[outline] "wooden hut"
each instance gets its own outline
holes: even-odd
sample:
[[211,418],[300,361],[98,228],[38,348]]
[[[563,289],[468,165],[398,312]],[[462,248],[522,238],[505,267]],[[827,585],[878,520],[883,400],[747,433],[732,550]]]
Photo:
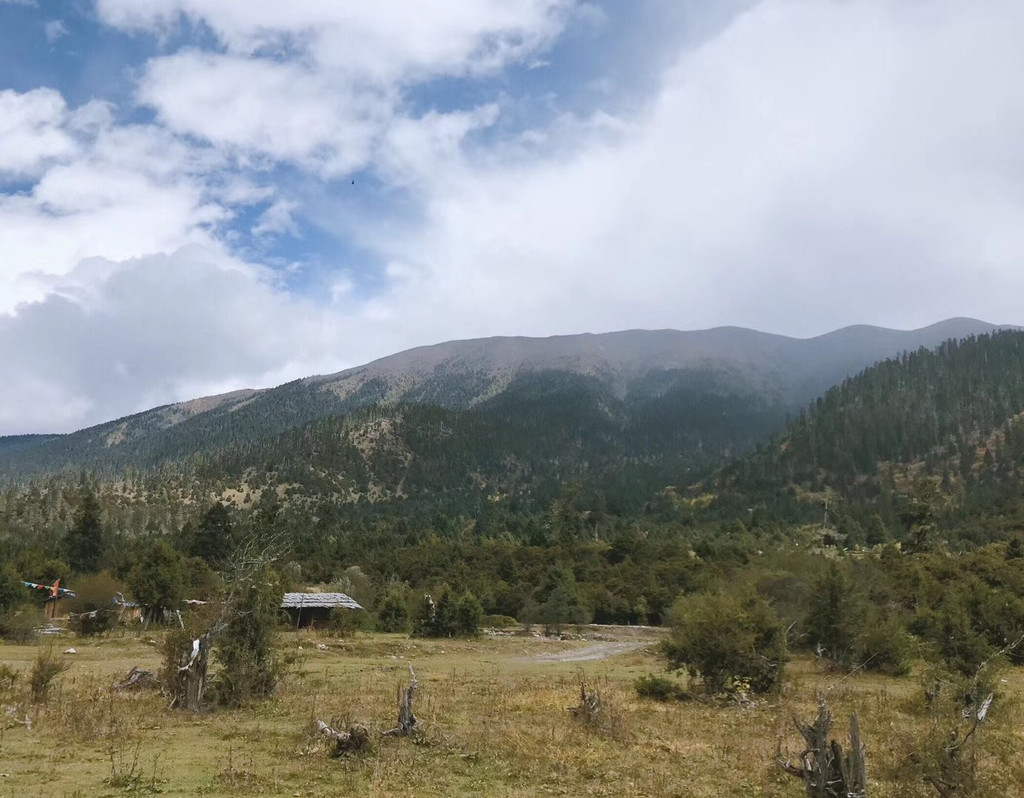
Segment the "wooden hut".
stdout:
[[325,625],[329,618],[332,610],[339,608],[356,611],[364,609],[357,602],[345,594],[341,593],[286,593],[282,601],[281,607],[289,616],[296,627],[307,626]]

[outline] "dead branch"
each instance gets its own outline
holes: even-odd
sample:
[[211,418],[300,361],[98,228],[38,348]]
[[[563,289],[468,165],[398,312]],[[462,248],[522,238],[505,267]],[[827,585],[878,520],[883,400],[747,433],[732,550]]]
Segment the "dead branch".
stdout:
[[113,687],[114,691],[137,690],[155,688],[159,686],[158,680],[152,672],[135,666],[128,673],[125,678],[115,683]]
[[367,747],[369,743],[369,733],[365,726],[358,724],[352,725],[348,731],[337,731],[318,719],[315,723],[316,730],[322,735],[335,742],[335,748],[332,755],[337,757],[353,751],[361,750]]
[[587,691],[585,684],[581,682],[580,689],[580,701],[578,705],[574,707],[570,707],[568,710],[573,716],[588,725],[595,725],[600,718],[602,705],[600,696],[597,691]]
[[14,724],[23,725],[25,726],[27,730],[31,731],[32,723],[30,716],[25,712],[23,719],[18,717],[19,708],[15,706],[4,706],[4,714],[9,717]]
[[824,700],[820,703],[817,717],[813,724],[805,724],[794,718],[796,728],[804,739],[806,747],[799,757],[799,764],[794,765],[781,755],[781,751],[777,748],[776,763],[784,772],[803,780],[808,798],[867,798],[867,789],[865,759],[866,750],[860,739],[859,728],[856,714],[851,715],[850,732],[850,750],[845,756],[839,741],[827,739],[832,723],[832,716]]
[[415,690],[418,684],[412,665],[409,665],[410,677],[409,687],[400,689],[399,700],[399,711],[398,726],[382,732],[382,736],[405,736],[418,731],[418,721],[413,713],[412,704]]

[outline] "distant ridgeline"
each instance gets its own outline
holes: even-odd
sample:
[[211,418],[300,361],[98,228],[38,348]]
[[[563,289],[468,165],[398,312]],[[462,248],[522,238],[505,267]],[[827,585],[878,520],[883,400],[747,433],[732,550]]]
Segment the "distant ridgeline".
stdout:
[[[957,338],[993,331],[993,325],[969,319],[951,319],[919,330],[901,331],[865,326],[850,327],[810,339],[798,339],[730,327],[699,331],[645,330],[545,338],[494,338],[452,342],[410,350],[338,374],[301,379],[270,390],[247,390],[160,407],[66,435],[0,438],[0,473],[16,478],[89,470],[109,476],[170,465],[179,470],[198,457],[263,468],[252,451],[258,447],[260,459],[274,450],[281,433],[295,433],[316,422],[351,417],[348,427],[366,422],[356,411],[370,407],[375,421],[390,413],[405,419],[419,407],[468,416],[466,434],[475,434],[497,424],[573,442],[560,469],[572,476],[581,471],[572,462],[604,457],[641,459],[648,465],[671,452],[669,468],[692,465],[700,469],[762,441],[790,415],[843,379],[883,359]],[[482,446],[519,443],[512,454],[529,459],[534,443],[500,432],[503,441],[484,440]]]
[[926,512],[928,519],[956,537],[977,542],[1000,538],[1024,525],[1024,343],[1024,332],[1005,331],[942,344],[935,352],[923,349],[879,364],[829,390],[757,451],[733,462],[692,492],[715,494],[706,517],[770,519],[791,522],[823,520],[827,496],[830,522],[853,543],[878,542],[885,532],[913,523],[912,512]]

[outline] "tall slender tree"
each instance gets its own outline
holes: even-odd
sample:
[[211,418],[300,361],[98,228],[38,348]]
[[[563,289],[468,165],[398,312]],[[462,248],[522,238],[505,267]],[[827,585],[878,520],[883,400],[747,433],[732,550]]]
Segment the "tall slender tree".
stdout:
[[84,487],[80,504],[71,527],[65,537],[64,546],[69,563],[77,573],[94,573],[99,571],[105,548],[105,535],[102,523],[100,506],[94,491]]

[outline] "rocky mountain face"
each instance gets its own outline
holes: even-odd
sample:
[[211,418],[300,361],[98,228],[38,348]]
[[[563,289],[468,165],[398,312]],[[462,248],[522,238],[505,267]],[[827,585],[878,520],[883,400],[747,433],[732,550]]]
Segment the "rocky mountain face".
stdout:
[[0,438],[0,471],[13,476],[86,468],[114,471],[130,468],[144,469],[210,452],[249,447],[317,421],[344,415],[368,406],[424,405],[452,411],[497,407],[512,415],[538,398],[532,393],[559,384],[559,403],[581,397],[608,416],[658,416],[653,428],[682,425],[698,433],[680,438],[680,446],[704,446],[700,425],[715,427],[710,437],[723,452],[752,444],[778,428],[790,414],[842,380],[887,357],[994,330],[994,325],[970,319],[951,319],[917,330],[903,331],[867,326],[849,327],[810,339],[797,339],[729,326],[701,331],[643,330],[539,338],[505,337],[457,341],[412,349],[340,373],[310,377],[266,390],[246,390],[164,406],[66,435]]

